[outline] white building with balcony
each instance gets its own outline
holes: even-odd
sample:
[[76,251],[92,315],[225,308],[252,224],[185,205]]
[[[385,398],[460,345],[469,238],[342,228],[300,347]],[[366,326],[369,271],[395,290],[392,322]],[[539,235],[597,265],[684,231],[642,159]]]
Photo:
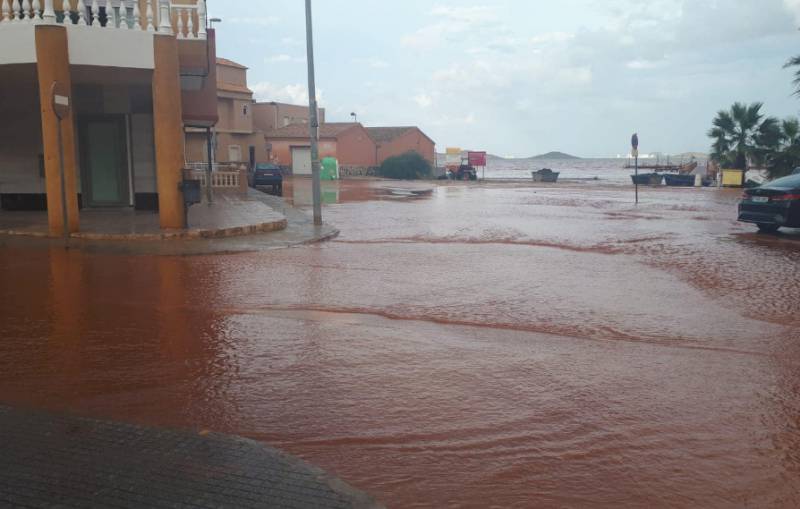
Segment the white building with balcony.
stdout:
[[184,165],[184,128],[210,127],[217,122],[214,31],[206,29],[206,0],[0,0],[0,196],[1,215],[18,210],[46,210],[50,235],[60,235],[66,222],[71,232],[79,231],[81,210],[92,208],[132,208],[158,213],[162,229],[185,227],[183,199],[178,189]]

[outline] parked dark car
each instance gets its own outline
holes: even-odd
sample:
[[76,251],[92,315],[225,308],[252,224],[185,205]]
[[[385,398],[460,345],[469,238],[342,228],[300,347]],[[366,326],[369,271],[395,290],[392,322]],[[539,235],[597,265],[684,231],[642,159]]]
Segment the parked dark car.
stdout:
[[739,221],[756,224],[761,232],[775,232],[781,227],[800,228],[800,174],[794,174],[773,181],[758,187],[746,190],[739,205]]
[[281,170],[277,165],[269,164],[257,163],[251,175],[250,184],[253,187],[271,187],[274,192],[280,193],[282,190],[283,178]]

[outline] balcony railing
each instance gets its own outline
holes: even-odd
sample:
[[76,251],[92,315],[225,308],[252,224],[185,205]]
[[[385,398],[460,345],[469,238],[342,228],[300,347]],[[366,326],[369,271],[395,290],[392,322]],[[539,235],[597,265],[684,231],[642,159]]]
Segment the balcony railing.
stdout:
[[91,27],[96,29],[133,30],[176,35],[178,39],[206,39],[207,12],[205,0],[194,0],[194,3],[179,3],[167,0],[148,0],[142,3],[145,7],[143,13],[138,0],[0,0],[0,30],[8,26],[19,24],[58,24]]
[[[240,187],[242,175],[242,171],[214,171],[211,173],[212,181],[212,187],[216,188],[235,189]],[[193,178],[200,180],[202,188],[207,186],[207,172],[199,169],[195,169],[191,171]]]

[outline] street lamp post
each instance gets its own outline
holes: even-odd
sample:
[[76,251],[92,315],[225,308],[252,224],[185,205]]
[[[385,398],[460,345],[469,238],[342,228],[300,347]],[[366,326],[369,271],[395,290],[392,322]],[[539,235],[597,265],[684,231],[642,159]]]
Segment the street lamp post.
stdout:
[[310,137],[312,172],[313,206],[313,214],[314,224],[318,226],[322,225],[321,198],[320,166],[318,140],[319,136],[319,128],[317,104],[315,85],[314,55],[313,46],[313,33],[311,0],[305,0],[306,14],[306,22],[308,77],[308,83],[310,123]]

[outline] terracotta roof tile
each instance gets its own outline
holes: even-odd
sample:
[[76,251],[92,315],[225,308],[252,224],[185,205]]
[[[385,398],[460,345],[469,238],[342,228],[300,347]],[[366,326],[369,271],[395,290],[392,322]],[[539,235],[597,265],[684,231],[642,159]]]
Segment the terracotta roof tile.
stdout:
[[231,67],[242,69],[248,69],[247,67],[228,59],[218,57],[216,61],[217,65],[221,65]]
[[431,138],[425,134],[422,130],[415,126],[398,126],[396,127],[370,127],[366,129],[371,138],[377,143],[391,142],[410,131],[413,130],[419,131],[420,134],[433,142]]
[[253,95],[253,91],[247,87],[242,85],[222,82],[217,82],[217,89],[220,91],[239,93],[249,94]]
[[[308,124],[294,124],[274,130],[265,134],[266,138],[272,138],[276,139],[285,138],[307,138],[309,135],[309,128]],[[356,123],[326,123],[320,125],[320,138],[335,138],[342,133],[350,129],[361,125]]]
[[366,130],[375,142],[390,142],[404,134],[408,131],[416,128],[412,127],[370,127]]

